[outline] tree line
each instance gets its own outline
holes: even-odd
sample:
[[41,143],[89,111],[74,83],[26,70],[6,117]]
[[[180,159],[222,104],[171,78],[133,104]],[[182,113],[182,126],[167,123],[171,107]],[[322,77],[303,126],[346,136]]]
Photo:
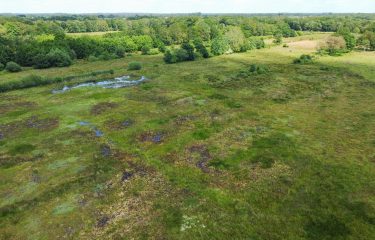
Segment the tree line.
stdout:
[[[76,59],[103,60],[123,57],[127,54],[140,51],[144,54],[156,54],[163,51],[167,63],[193,60],[200,57],[208,57],[233,52],[241,52],[264,47],[263,36],[274,36],[277,44],[281,42],[281,38],[298,36],[302,31],[337,32],[345,41],[346,49],[352,50],[355,46],[367,50],[375,50],[375,24],[373,15],[351,15],[346,16],[322,16],[300,17],[274,16],[257,16],[253,17],[239,16],[192,16],[170,17],[140,17],[128,18],[114,17],[108,18],[95,16],[77,17],[27,17],[0,17],[0,69],[11,63],[9,69],[14,69],[14,63],[26,67],[44,68],[69,66]],[[66,34],[73,32],[97,32],[117,31],[100,36],[83,36],[73,37]]]

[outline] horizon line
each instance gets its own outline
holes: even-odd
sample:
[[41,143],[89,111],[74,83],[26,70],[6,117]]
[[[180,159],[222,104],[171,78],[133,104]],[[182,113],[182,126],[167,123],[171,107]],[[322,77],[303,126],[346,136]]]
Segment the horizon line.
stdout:
[[0,15],[17,15],[21,14],[25,15],[30,14],[30,15],[43,14],[61,14],[76,15],[83,14],[81,15],[90,14],[186,14],[240,14],[375,14],[375,12],[336,12],[329,11],[325,12],[76,12],[78,13],[72,12],[0,12]]

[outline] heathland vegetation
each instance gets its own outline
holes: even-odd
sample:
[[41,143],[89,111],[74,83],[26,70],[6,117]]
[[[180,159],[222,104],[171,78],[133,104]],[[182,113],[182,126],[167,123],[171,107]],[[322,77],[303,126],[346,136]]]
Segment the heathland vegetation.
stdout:
[[96,16],[4,16],[0,18],[0,239],[265,239],[276,240],[287,239],[326,240],[375,239],[375,169],[374,165],[375,131],[375,16],[370,14],[347,15],[270,16],[152,16],[148,17]]

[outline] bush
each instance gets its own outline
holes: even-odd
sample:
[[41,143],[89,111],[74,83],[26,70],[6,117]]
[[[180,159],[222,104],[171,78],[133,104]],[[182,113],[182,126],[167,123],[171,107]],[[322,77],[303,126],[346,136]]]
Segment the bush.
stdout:
[[26,88],[30,87],[37,86],[44,84],[45,80],[41,77],[37,75],[30,75],[25,77],[20,81],[19,88]]
[[189,55],[187,51],[184,49],[177,49],[175,52],[176,57],[177,61],[178,62],[187,61],[189,59]]
[[18,72],[22,71],[22,70],[21,66],[16,63],[11,61],[12,62],[8,62],[6,65],[5,70],[9,72]]
[[88,58],[88,61],[91,62],[98,61],[99,60],[96,56],[92,55],[91,54]]
[[150,52],[151,48],[148,46],[146,45],[141,48],[142,55],[148,55]]
[[340,55],[343,53],[347,52],[346,43],[345,39],[341,36],[331,36],[327,38],[325,43],[323,43],[320,47],[320,52],[325,52],[332,56]]
[[263,38],[256,37],[253,37],[249,38],[247,42],[248,48],[247,50],[258,49],[266,48],[265,47],[265,43],[263,39]]
[[200,39],[196,39],[194,42],[195,48],[198,53],[200,53],[200,54],[203,58],[207,58],[209,57],[209,53],[207,49],[204,45],[202,41]]
[[0,63],[0,71],[4,70],[5,67],[4,64]]
[[126,53],[126,52],[125,48],[121,47],[118,47],[115,52],[115,54],[118,58],[122,58],[125,57]]
[[47,57],[49,60],[52,66],[60,67],[64,67],[69,66],[72,64],[72,60],[68,53],[67,52],[60,49],[52,49],[47,55]]
[[302,54],[299,58],[295,59],[294,59],[293,63],[296,64],[309,64],[313,63],[313,58],[312,56],[303,54],[303,56]]
[[177,58],[175,53],[171,50],[167,50],[164,55],[164,61],[169,64],[175,63],[177,62]]
[[280,33],[276,33],[274,36],[274,41],[272,42],[278,45],[282,43],[283,39],[282,40],[283,35]]
[[128,66],[128,70],[141,70],[142,68],[142,66],[140,62],[130,62]]
[[155,55],[159,54],[159,50],[157,49],[152,49],[149,51],[149,55]]
[[163,53],[165,53],[166,49],[166,45],[165,47],[164,43],[160,43],[158,46],[158,50]]
[[70,56],[66,51],[57,48],[50,50],[49,54],[43,55],[45,54],[38,54],[35,58],[34,60],[36,63],[34,67],[39,69],[43,68],[56,67],[64,67],[69,66],[72,64],[72,60]]
[[118,57],[114,54],[112,54],[108,52],[103,52],[102,54],[98,56],[98,59],[101,60],[108,60],[115,59]]
[[267,66],[263,65],[252,64],[250,67],[249,72],[252,73],[259,74],[263,74],[269,72],[269,68]]
[[338,36],[342,36],[344,39],[346,44],[346,48],[349,50],[353,50],[357,44],[357,42],[356,37],[352,34],[348,28],[340,28],[336,33],[335,35]]
[[181,59],[181,61],[193,61],[195,60],[194,47],[193,45],[188,42],[184,42],[181,46],[181,49],[185,50],[187,54],[187,57],[185,59]]

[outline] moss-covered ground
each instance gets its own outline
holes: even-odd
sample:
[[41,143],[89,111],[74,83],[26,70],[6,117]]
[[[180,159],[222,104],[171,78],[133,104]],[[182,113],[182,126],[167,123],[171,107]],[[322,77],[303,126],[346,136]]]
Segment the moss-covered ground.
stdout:
[[[313,51],[310,44],[294,44],[299,41],[320,41],[315,34],[313,39],[297,38],[288,40],[289,47],[276,46],[265,49],[170,65],[163,64],[162,56],[134,56],[110,61],[80,62],[68,68],[41,70],[27,70],[16,74],[0,73],[0,82],[17,81],[26,75],[35,74],[46,77],[61,77],[95,71],[113,69],[115,77],[128,74],[148,77],[149,81],[138,86],[118,89],[86,88],[75,89],[61,94],[52,94],[50,90],[58,88],[61,84],[30,88],[0,94],[0,239],[289,239],[375,239],[375,52],[355,52],[339,57],[318,57],[313,64],[303,65],[293,64],[293,59]],[[144,67],[139,71],[127,71],[127,63],[138,60]],[[264,70],[258,72],[250,70],[254,64]],[[103,134],[98,137],[94,130],[100,130]]]

